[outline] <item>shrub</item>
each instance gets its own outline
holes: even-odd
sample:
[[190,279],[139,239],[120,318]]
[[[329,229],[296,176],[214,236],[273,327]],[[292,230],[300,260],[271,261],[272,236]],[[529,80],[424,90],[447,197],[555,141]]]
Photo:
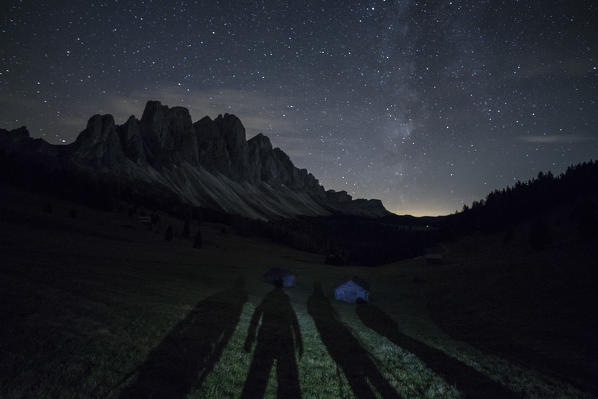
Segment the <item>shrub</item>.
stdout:
[[529,237],[529,241],[532,248],[539,250],[544,249],[548,247],[552,244],[552,240],[549,228],[547,224],[544,220],[540,219],[536,219],[530,226]]
[[166,230],[165,232],[165,236],[164,237],[165,241],[172,241],[173,239],[174,234],[173,233],[173,229],[171,225],[169,225]]
[[590,214],[586,217],[581,219],[578,223],[577,228],[580,235],[584,238],[589,238],[594,237],[598,235],[598,219],[595,214]]
[[598,219],[596,213],[596,207],[595,203],[589,200],[586,200],[576,205],[576,206],[571,213],[571,217],[576,221],[578,231],[582,238],[590,238],[598,235]]
[[194,238],[194,240],[193,247],[199,249],[202,247],[202,236],[200,230],[198,230]]
[[328,253],[328,254],[325,259],[325,263],[331,265],[335,265],[339,266],[346,265],[348,262],[347,257],[343,252],[342,250],[334,249]]
[[503,243],[506,244],[507,244],[513,241],[514,235],[514,230],[513,226],[508,226],[503,237]]
[[53,206],[51,202],[46,202],[43,208],[43,212],[46,213],[51,214],[53,211]]
[[190,224],[188,219],[187,218],[184,222],[183,228],[182,231],[182,237],[185,238],[189,238],[190,236]]

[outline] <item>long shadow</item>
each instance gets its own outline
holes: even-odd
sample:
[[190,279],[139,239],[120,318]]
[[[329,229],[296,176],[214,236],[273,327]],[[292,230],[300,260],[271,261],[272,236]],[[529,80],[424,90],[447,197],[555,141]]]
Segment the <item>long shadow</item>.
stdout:
[[465,398],[517,398],[520,397],[505,387],[461,362],[447,355],[441,351],[426,345],[400,332],[397,323],[380,309],[374,305],[359,300],[356,309],[357,314],[363,323],[398,346],[414,354],[435,372],[443,377],[448,383],[456,385]]
[[349,329],[339,318],[330,301],[324,294],[320,283],[315,282],[313,295],[308,299],[308,312],[313,319],[323,342],[331,356],[343,371],[356,397],[368,399],[376,397],[373,388],[384,398],[400,398],[400,396],[378,369],[369,353],[353,335]]
[[234,332],[247,297],[243,279],[239,278],[232,288],[222,291],[203,300],[181,321],[173,329],[150,353],[145,361],[137,370],[136,379],[121,393],[120,398],[185,398],[193,388],[199,388],[220,357],[223,350]]
[[256,309],[251,319],[244,348],[246,352],[250,352],[255,339],[255,335],[260,319],[263,319],[257,336],[257,343],[248,375],[240,398],[246,399],[251,398],[263,398],[272,366],[276,359],[276,368],[278,383],[277,398],[294,399],[301,398],[301,393],[298,381],[298,371],[295,354],[296,349],[301,357],[303,351],[303,347],[301,335],[296,315],[293,309],[288,296],[283,291],[281,281],[277,281],[276,288],[269,292]]

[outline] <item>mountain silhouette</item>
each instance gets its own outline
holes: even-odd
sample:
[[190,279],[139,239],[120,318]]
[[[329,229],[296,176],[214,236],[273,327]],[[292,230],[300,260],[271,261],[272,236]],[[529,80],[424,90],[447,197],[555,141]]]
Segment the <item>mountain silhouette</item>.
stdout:
[[25,127],[9,131],[0,129],[0,158],[5,166],[16,164],[41,171],[66,171],[84,176],[118,182],[120,187],[126,187],[143,196],[159,194],[174,196],[183,202],[191,205],[255,219],[268,220],[302,215],[311,216],[323,216],[338,214],[378,217],[389,214],[379,200],[353,199],[344,191],[325,190],[314,176],[305,169],[296,168],[288,156],[281,149],[273,147],[268,137],[260,134],[246,141],[245,127],[236,116],[229,114],[220,115],[214,120],[207,116],[194,123],[187,109],[182,107],[169,107],[157,101],[148,101],[140,120],[132,116],[122,125],[117,125],[112,115],[93,115],[74,143],[64,145],[52,145],[41,139],[32,139]]

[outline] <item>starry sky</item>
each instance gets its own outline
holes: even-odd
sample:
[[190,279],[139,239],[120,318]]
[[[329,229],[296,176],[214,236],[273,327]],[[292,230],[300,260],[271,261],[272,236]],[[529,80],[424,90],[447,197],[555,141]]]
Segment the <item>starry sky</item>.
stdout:
[[56,144],[72,142],[93,113],[112,113],[119,124],[132,114],[140,117],[147,99],[188,107],[194,120],[227,112],[241,117],[249,138],[261,131],[288,154],[297,166],[309,169],[327,189],[345,190],[359,198],[379,198],[390,211],[402,214],[435,215],[452,212],[498,188],[535,176],[541,169],[561,173],[570,164],[598,158],[598,3],[586,0],[566,1],[444,1],[379,0],[365,1],[150,1],[94,1],[2,0],[0,7],[0,128],[28,127],[32,135]]

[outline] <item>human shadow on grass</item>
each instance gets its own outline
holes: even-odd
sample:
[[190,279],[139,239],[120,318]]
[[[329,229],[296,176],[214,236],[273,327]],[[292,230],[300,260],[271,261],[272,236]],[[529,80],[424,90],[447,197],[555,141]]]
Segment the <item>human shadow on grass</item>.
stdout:
[[368,399],[377,397],[374,390],[383,398],[401,398],[393,386],[385,379],[378,369],[371,355],[354,336],[350,330],[339,318],[330,301],[324,294],[320,283],[315,282],[313,295],[308,299],[308,311],[315,323],[322,341],[326,347],[329,354],[343,371],[357,399]]
[[518,395],[474,369],[436,349],[401,333],[396,322],[379,308],[362,300],[358,300],[356,308],[357,315],[365,325],[403,349],[414,354],[431,369],[446,380],[450,384],[456,385],[465,398],[518,398]]
[[231,288],[212,295],[198,303],[192,311],[170,331],[160,344],[150,352],[145,362],[137,369],[136,378],[121,394],[119,398],[170,398],[174,399],[186,398],[190,391],[200,387],[220,357],[223,350],[234,332],[247,297],[243,279],[239,278]]
[[296,350],[301,357],[303,352],[302,340],[297,318],[291,304],[289,296],[283,292],[281,279],[275,282],[276,287],[266,295],[255,311],[251,319],[244,347],[246,352],[250,352],[254,341],[259,321],[263,319],[257,335],[257,342],[251,365],[248,374],[241,396],[242,399],[254,399],[263,398],[272,366],[276,359],[276,370],[278,382],[277,398],[292,399],[302,398],[298,380],[298,371],[295,353]]

